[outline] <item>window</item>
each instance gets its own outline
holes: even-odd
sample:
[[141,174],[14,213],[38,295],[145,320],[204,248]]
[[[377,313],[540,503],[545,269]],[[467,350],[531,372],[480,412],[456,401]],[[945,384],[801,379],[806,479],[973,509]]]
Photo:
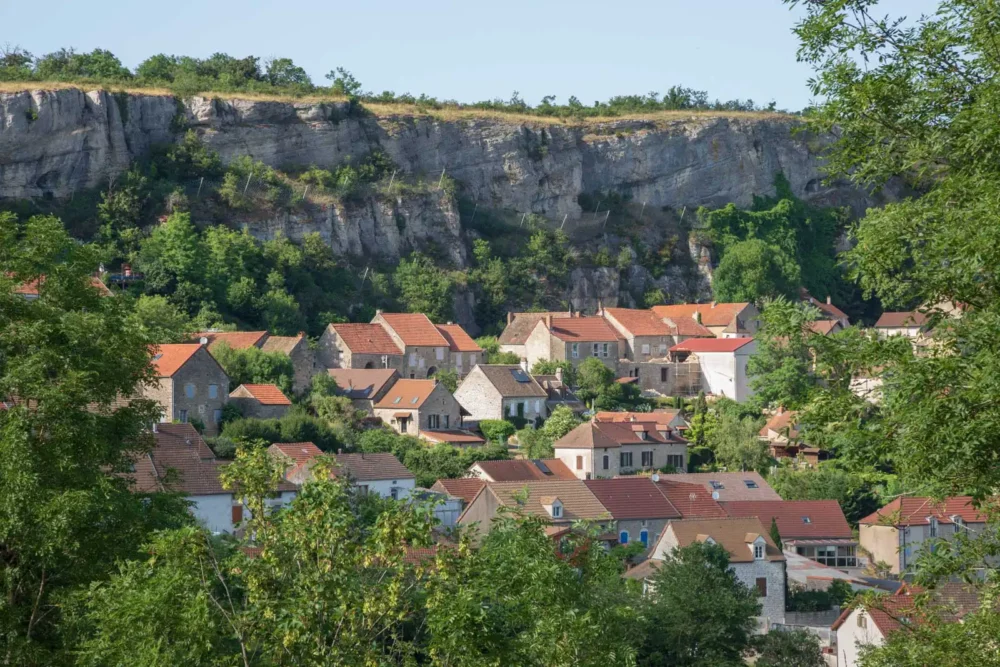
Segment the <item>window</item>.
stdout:
[[185,394],[187,398],[195,398],[195,385],[191,383],[187,383],[185,386]]
[[661,367],[660,370],[660,381],[664,383],[668,381],[668,368],[666,367]]
[[576,469],[578,470],[582,470],[583,468],[583,456],[578,455],[576,458]]
[[806,524],[811,524],[811,517],[807,516],[803,516],[802,519],[803,523]]
[[552,514],[553,518],[562,518],[562,504],[554,504],[552,507]]
[[514,403],[510,403],[508,409],[508,414],[513,417],[516,413],[516,407]]
[[572,358],[578,358],[579,356],[579,344],[574,342],[571,346],[571,354]]
[[523,402],[518,402],[517,405],[517,416],[521,418],[523,418],[525,413],[525,403]]
[[755,544],[753,548],[754,558],[756,560],[760,560],[764,558],[765,548],[763,544]]
[[208,395],[210,399],[216,399],[218,396],[218,385],[214,384],[210,384],[208,388]]
[[753,480],[745,479],[743,481],[747,489],[756,489],[758,488],[758,484]]
[[409,377],[411,379],[415,379],[415,374],[414,372],[410,372]]
[[640,541],[641,541],[643,545],[648,546],[648,531],[644,529],[640,531]]
[[710,485],[713,490],[722,490],[725,488],[723,484],[722,483],[715,480],[710,480]]
[[237,524],[243,521],[243,508],[242,504],[237,504],[232,506],[231,511],[231,519],[233,524]]
[[667,456],[667,465],[671,466],[677,470],[682,471],[685,469],[684,460],[684,455],[677,455],[671,454]]
[[932,517],[929,520],[929,536],[933,538],[938,536],[938,522],[936,518]]
[[640,368],[636,367],[634,377],[639,378],[640,376]]
[[859,612],[857,618],[857,626],[860,628],[867,628],[867,619],[863,612]]
[[642,451],[641,454],[641,459],[642,467],[653,467],[653,451]]
[[409,358],[409,366],[417,366],[417,357],[416,353],[410,353]]
[[436,358],[439,362],[440,361],[444,360],[444,348],[436,348]]
[[623,545],[627,545],[629,541],[629,533],[626,531],[621,531],[619,535],[619,543]]
[[647,440],[648,438],[648,433],[645,431],[637,431],[636,433],[640,440]]
[[188,419],[188,411],[183,409],[179,411],[179,419],[181,423],[187,423]]
[[603,468],[604,470],[608,470],[610,466],[610,459],[609,455],[604,455],[603,458]]
[[643,354],[649,354],[650,352],[650,348],[649,344],[643,344],[641,348]]
[[444,428],[446,429],[450,428],[450,415],[445,415],[443,416],[444,424]]
[[222,417],[222,412],[219,408],[213,411],[213,423],[217,424],[221,423]]
[[767,581],[766,577],[758,577],[755,581],[757,592],[760,597],[767,597]]
[[534,405],[534,411],[539,414],[541,413],[541,401],[536,399]]
[[955,526],[955,531],[957,532],[964,528],[965,528],[965,523],[963,518],[956,515],[951,517],[952,521]]
[[363,496],[367,495],[369,489],[368,485],[358,485],[357,488],[360,494]]
[[633,462],[632,456],[632,452],[620,452],[620,467],[624,468],[631,467]]
[[609,344],[607,343],[603,343],[602,348],[602,354],[601,356],[605,358],[609,357]]
[[440,416],[436,414],[428,415],[428,428],[432,429],[436,429],[440,427]]
[[599,344],[597,343],[593,343],[592,352],[592,356],[597,357],[599,357]]
[[661,355],[666,353],[667,349],[667,345],[664,343],[660,343],[659,348],[659,352]]
[[398,500],[399,498],[399,491],[400,491],[399,487],[393,486],[390,491],[391,498],[394,500]]

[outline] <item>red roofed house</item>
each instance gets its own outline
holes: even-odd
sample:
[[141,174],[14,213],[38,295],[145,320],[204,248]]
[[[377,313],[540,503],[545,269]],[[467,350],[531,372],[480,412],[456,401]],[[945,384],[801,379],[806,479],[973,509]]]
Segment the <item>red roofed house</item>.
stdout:
[[220,345],[225,344],[235,351],[254,347],[260,348],[268,335],[267,331],[234,331],[230,332],[224,331],[206,331],[193,334],[193,342],[198,342],[207,346],[210,352],[215,351]]
[[[806,303],[818,309],[821,314],[818,322],[834,322],[838,324],[840,328],[846,328],[850,326],[849,318],[843,311],[833,304],[829,295],[826,297],[825,302],[817,299],[810,294],[804,287],[800,291],[800,298],[803,303]],[[827,333],[830,331],[825,331],[822,333]]]
[[355,408],[372,413],[374,404],[378,402],[399,378],[398,372],[394,369],[371,369],[331,368],[326,371],[337,384],[340,395],[350,398]]
[[799,431],[797,419],[798,411],[789,411],[780,406],[759,432],[760,439],[767,443],[771,455],[776,458],[795,458],[801,456],[808,464],[815,465],[820,461],[821,451],[817,448],[809,446],[799,441]]
[[449,349],[451,356],[451,366],[456,372],[459,377],[463,377],[474,367],[484,361],[483,351],[478,345],[461,326],[450,322],[444,325],[436,325],[437,329],[449,344]]
[[444,384],[439,383],[432,379],[426,380],[399,379],[391,387],[373,407],[374,416],[399,433],[417,436],[421,436],[423,432],[442,431],[447,432],[462,427],[461,406]]
[[553,444],[555,456],[568,466],[579,479],[606,478],[643,471],[650,471],[672,466],[679,470],[686,470],[687,458],[687,442],[674,427],[653,422],[603,422],[589,421],[578,426]]
[[196,418],[205,424],[205,435],[216,435],[219,431],[223,407],[228,399],[228,376],[205,346],[197,343],[187,344],[165,344],[154,348],[152,361],[158,380],[156,385],[141,388],[140,394],[158,402],[162,410],[162,421],[187,423]]
[[729,516],[720,503],[713,498],[711,493],[700,484],[677,481],[673,479],[677,475],[661,474],[653,478],[659,490],[672,504],[684,519],[711,518],[725,518]]
[[539,360],[563,361],[568,359],[575,366],[591,356],[597,358],[617,373],[619,359],[625,354],[626,344],[624,337],[611,327],[603,317],[582,317],[554,318],[547,316],[538,321],[525,342],[525,355],[530,369]]
[[335,323],[327,326],[319,341],[319,359],[321,364],[327,368],[378,369],[395,369],[402,373],[403,359],[403,351],[381,325],[367,323]]
[[526,341],[538,322],[548,316],[554,318],[578,317],[581,313],[572,311],[531,312],[527,313],[507,312],[507,323],[497,340],[500,352],[509,352],[515,354],[520,358],[526,357]]
[[748,360],[756,352],[756,343],[753,338],[742,337],[712,339],[702,338],[692,338],[672,346],[670,352],[674,360],[681,361],[696,359],[700,367],[701,383],[704,390],[717,396],[724,396],[740,402],[746,401],[754,393],[750,387],[747,366]]
[[291,406],[291,402],[275,384],[242,384],[230,393],[230,402],[238,406],[244,416],[262,419],[280,418],[285,415]]
[[[405,499],[415,490],[415,476],[390,453],[339,453],[334,455],[328,454],[336,465],[331,475],[348,475],[355,486],[364,493],[372,493],[395,499]],[[325,453],[312,442],[300,443],[273,443],[268,452],[286,462],[285,479],[299,485],[304,484],[312,478],[311,468],[314,459]]]
[[731,517],[757,517],[769,531],[773,521],[777,526],[785,552],[796,553],[826,565],[840,569],[858,568],[859,564],[856,552],[857,542],[837,500],[776,500],[772,501],[730,501],[721,503]]
[[929,317],[923,313],[916,311],[910,312],[884,312],[875,324],[875,329],[880,337],[900,335],[915,339],[923,338]]
[[209,351],[214,353],[220,345],[225,344],[235,351],[255,347],[265,352],[284,354],[291,359],[294,371],[292,391],[297,394],[303,393],[310,388],[312,376],[320,370],[314,353],[305,334],[301,332],[295,336],[274,336],[265,331],[255,331],[251,332],[239,331],[228,332],[222,331],[207,331],[194,334],[194,342],[199,342],[208,346]]
[[496,460],[480,461],[470,466],[468,472],[471,477],[491,482],[500,482],[551,479],[578,479],[560,459],[514,459],[512,460]]
[[679,326],[686,319],[692,319],[711,331],[717,337],[722,338],[746,336],[753,336],[759,327],[759,310],[751,303],[721,303],[714,302],[707,304],[682,304],[653,306],[652,311],[659,317],[669,319]]
[[891,573],[899,574],[912,565],[924,542],[931,538],[950,538],[960,531],[979,532],[985,528],[986,517],[973,506],[971,498],[967,496],[951,497],[940,502],[924,497],[902,497],[897,498],[874,513],[859,521],[859,544],[871,554],[875,563],[882,562],[889,564]]
[[607,509],[615,521],[619,544],[627,544],[639,541],[649,549],[655,545],[669,520],[681,518],[681,514],[648,476],[634,476],[605,479],[593,479],[585,481],[587,487]]

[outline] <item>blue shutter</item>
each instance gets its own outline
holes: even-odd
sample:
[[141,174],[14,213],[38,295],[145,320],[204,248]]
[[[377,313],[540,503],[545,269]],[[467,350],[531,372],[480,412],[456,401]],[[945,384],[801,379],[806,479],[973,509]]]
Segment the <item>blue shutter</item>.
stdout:
[[629,543],[629,535],[627,531],[621,531],[619,537],[619,542],[624,545]]
[[648,531],[643,529],[640,533],[640,539],[643,544],[644,545],[648,546]]

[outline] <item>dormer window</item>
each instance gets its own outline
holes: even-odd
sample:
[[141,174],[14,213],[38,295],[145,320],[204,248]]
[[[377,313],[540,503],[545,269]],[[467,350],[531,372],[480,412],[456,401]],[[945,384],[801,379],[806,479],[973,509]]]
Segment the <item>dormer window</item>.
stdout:
[[956,531],[960,529],[965,528],[965,523],[963,517],[956,515],[949,517],[956,528]]
[[764,557],[765,549],[763,544],[754,544],[754,560],[762,560]]
[[709,484],[713,490],[722,490],[725,488],[723,484],[723,483],[720,482],[715,480],[710,480]]
[[639,439],[644,441],[648,439],[648,433],[645,431],[638,431],[637,434]]
[[541,505],[553,519],[559,519],[563,518],[563,503],[556,497],[547,497],[549,496],[540,498]]

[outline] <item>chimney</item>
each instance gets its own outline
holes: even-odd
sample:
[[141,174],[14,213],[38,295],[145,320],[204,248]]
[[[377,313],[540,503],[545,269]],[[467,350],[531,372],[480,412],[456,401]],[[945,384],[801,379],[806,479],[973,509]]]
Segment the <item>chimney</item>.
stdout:
[[701,317],[700,311],[696,310],[695,310],[692,316],[695,321],[700,324],[702,320]]
[[572,301],[569,302],[568,310],[570,317],[572,317],[576,316],[575,313],[574,307]]
[[562,382],[563,378],[563,370],[561,366],[557,366],[555,373],[555,378],[556,376],[557,381]]
[[603,316],[604,307],[603,305],[603,301],[602,299],[598,299],[597,306],[597,314]]
[[343,454],[343,450],[342,448],[338,448],[337,453],[338,455],[342,455]]
[[528,360],[524,357],[522,357],[520,361],[520,367],[526,374],[528,371]]
[[378,316],[381,315],[383,311],[381,310],[383,309],[376,309],[375,313],[377,317]]
[[514,317],[514,313],[508,310],[507,315],[507,324],[510,325],[513,321]]
[[715,309],[714,308],[716,307],[717,303],[716,301],[712,301],[711,304],[711,308]]
[[831,296],[829,295],[827,295],[826,300],[827,305],[831,305]]
[[453,322],[452,321],[448,321],[447,320],[446,325],[453,325]]
[[546,327],[550,329],[552,328],[552,317],[551,313],[547,313],[544,318],[545,320]]

